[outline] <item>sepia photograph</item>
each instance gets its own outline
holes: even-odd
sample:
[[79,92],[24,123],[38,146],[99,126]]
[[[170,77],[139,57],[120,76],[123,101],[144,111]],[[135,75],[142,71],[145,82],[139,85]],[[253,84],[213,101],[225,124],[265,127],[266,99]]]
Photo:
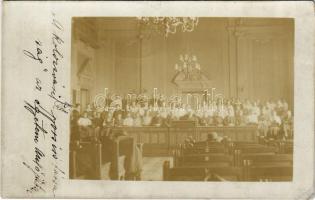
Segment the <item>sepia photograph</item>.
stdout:
[[294,40],[295,22],[293,18],[241,17],[180,17],[170,16],[100,17],[74,17],[71,21],[71,91],[71,101],[69,153],[69,178],[83,180],[158,181],[208,181],[212,182],[227,181],[258,182],[293,182],[294,122]]
[[2,66],[0,71],[2,93],[1,108],[1,198],[10,198],[157,199],[311,199],[314,194],[315,139],[314,130],[314,80],[315,30],[314,3],[304,1],[264,1],[260,2],[244,1],[217,2],[212,1],[47,1],[3,1],[1,48]]

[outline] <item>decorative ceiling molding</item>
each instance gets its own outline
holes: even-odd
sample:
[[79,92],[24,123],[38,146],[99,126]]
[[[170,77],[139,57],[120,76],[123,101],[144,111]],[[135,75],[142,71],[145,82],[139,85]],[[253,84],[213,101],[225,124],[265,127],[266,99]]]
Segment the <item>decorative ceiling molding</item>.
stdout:
[[245,27],[244,25],[238,26],[239,25],[233,26],[234,25],[230,25],[226,27],[226,28],[230,34],[232,34],[236,37],[262,37],[289,37],[291,36],[287,33],[291,31],[284,31],[289,28],[288,27],[284,25],[276,25],[278,26],[272,25],[264,25],[250,26],[246,25]]

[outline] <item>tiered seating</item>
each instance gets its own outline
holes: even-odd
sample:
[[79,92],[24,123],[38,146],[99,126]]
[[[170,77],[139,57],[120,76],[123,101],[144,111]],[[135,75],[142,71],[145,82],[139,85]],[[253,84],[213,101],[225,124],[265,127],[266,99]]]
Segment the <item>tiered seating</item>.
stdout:
[[190,139],[184,144],[179,146],[177,150],[174,151],[174,161],[172,169],[168,161],[165,162],[163,168],[164,172],[163,173],[164,180],[173,181],[229,181],[288,181],[292,180],[293,170],[293,156],[288,149],[292,143],[286,143],[284,148],[282,142],[278,145],[264,144],[245,142],[229,142],[225,141],[221,142],[195,142]]

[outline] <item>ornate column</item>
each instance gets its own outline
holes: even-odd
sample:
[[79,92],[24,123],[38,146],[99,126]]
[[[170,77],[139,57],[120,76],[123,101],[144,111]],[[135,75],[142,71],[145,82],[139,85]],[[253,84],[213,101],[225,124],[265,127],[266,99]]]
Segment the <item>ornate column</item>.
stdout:
[[238,63],[239,53],[238,55],[239,38],[243,36],[244,32],[243,31],[238,29],[238,27],[242,24],[241,19],[229,19],[228,22],[227,30],[229,34],[228,40],[229,50],[228,49],[229,57],[229,96],[232,97],[239,97],[239,90],[241,89],[239,85],[239,79],[238,81],[239,75],[239,68],[238,70],[239,61]]

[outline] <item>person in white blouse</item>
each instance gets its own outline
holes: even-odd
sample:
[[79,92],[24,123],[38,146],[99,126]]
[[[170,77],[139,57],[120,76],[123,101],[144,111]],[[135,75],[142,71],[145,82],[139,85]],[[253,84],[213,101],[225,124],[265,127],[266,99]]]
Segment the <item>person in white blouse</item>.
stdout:
[[134,126],[137,127],[141,127],[142,125],[142,120],[139,114],[140,113],[136,113],[136,115],[134,119]]
[[88,118],[88,113],[86,112],[84,112],[83,116],[79,118],[78,123],[79,127],[80,126],[86,127],[92,125],[92,121]]
[[256,101],[254,104],[250,106],[248,117],[248,123],[254,124],[258,124],[258,118],[260,114],[260,110],[256,103]]
[[273,123],[278,125],[279,127],[281,124],[281,118],[277,115],[276,111],[272,111],[272,121]]
[[144,126],[148,126],[151,125],[152,118],[149,113],[150,112],[146,112],[144,117],[143,118],[143,124]]
[[144,116],[145,112],[145,108],[144,107],[140,107],[138,111],[139,114],[142,118]]
[[92,121],[88,118],[88,113],[86,112],[84,112],[83,116],[79,118],[78,122],[80,135],[80,139],[85,139],[89,137],[90,135],[91,137],[93,133],[93,129],[90,126],[92,125]]
[[186,106],[184,105],[183,105],[179,108],[178,112],[178,116],[179,118],[185,116],[187,113],[184,107]]
[[132,118],[130,113],[128,112],[126,116],[126,117],[123,122],[123,126],[131,126],[129,127],[133,126],[134,122],[133,118]]

